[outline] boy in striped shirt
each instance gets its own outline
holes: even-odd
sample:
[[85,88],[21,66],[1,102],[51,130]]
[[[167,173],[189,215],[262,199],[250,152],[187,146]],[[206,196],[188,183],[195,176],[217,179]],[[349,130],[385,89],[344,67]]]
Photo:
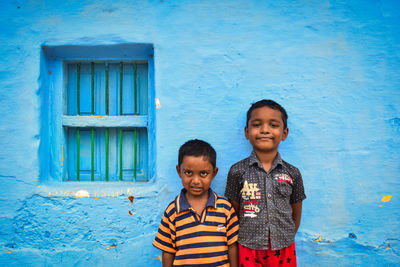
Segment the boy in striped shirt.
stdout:
[[229,266],[234,267],[238,266],[237,238],[238,232],[238,219],[232,206],[227,200],[213,192],[210,186],[218,171],[216,164],[216,152],[209,143],[199,140],[190,140],[181,146],[179,150],[178,163],[176,169],[184,187],[179,195],[168,205],[163,216],[153,245],[162,250],[162,260],[163,266]]

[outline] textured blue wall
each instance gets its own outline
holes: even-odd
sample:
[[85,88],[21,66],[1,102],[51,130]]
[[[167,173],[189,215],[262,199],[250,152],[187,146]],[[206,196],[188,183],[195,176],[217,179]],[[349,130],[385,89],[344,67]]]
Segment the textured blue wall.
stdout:
[[[281,146],[281,153],[286,160],[299,167],[302,172],[308,198],[304,201],[302,225],[296,240],[300,266],[397,265],[400,261],[400,200],[400,17],[398,1],[198,1],[98,1],[2,1],[0,9],[0,185],[0,265],[41,266],[61,265],[69,266],[106,265],[117,266],[126,265],[141,266],[160,265],[159,252],[151,244],[164,208],[177,193],[181,185],[175,171],[178,147],[189,138],[203,138],[217,149],[220,172],[212,184],[215,190],[222,195],[229,166],[248,155],[252,149],[242,134],[246,112],[251,102],[264,98],[271,98],[281,103],[289,113],[290,136]],[[155,95],[162,105],[156,111],[156,162],[155,179],[148,183],[108,184],[71,184],[49,183],[40,178],[39,149],[41,138],[41,107],[52,104],[41,101],[40,82],[41,45],[103,45],[124,43],[149,43],[154,45]],[[78,190],[87,190],[91,198],[76,198]],[[126,198],[130,195],[136,196],[133,205]]]

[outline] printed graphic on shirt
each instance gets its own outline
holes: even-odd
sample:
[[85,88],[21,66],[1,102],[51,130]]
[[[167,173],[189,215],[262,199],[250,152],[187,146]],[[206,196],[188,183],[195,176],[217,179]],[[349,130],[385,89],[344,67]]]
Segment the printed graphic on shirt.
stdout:
[[225,225],[223,224],[219,224],[217,228],[217,231],[222,231],[225,227]]
[[260,211],[259,207],[254,204],[246,204],[248,205],[244,205],[244,209],[246,213],[246,211],[252,212],[256,212],[256,213],[260,212]]
[[242,197],[244,205],[243,207],[244,211],[244,216],[247,217],[254,218],[258,216],[259,215],[255,214],[260,212],[260,209],[258,205],[256,205],[260,203],[261,195],[260,189],[258,187],[257,183],[250,183],[246,180],[243,185],[243,187],[241,190]]
[[260,201],[258,200],[244,200],[243,202],[244,204],[255,203],[260,203]]
[[254,218],[258,216],[254,213],[246,213],[245,212],[244,217],[249,217]]
[[242,190],[241,188],[242,198],[246,200],[251,199],[256,199],[256,192],[257,192],[261,189],[259,189],[257,184],[255,183],[248,183],[247,180],[246,180],[243,185],[243,186]]
[[275,173],[274,178],[277,182],[281,182],[286,183],[292,185],[293,185],[293,180],[289,175],[285,174],[282,174],[282,173],[280,174],[276,174]]

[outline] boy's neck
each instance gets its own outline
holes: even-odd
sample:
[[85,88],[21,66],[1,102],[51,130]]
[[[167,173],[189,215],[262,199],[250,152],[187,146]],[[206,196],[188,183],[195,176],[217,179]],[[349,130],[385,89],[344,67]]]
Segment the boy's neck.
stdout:
[[267,172],[271,169],[273,161],[274,161],[277,155],[278,151],[279,150],[270,151],[266,152],[260,151],[256,151],[255,149],[255,152],[263,167],[266,172]]
[[205,196],[201,196],[197,197],[191,196],[186,193],[185,196],[190,206],[195,210],[198,215],[201,215],[202,212],[206,206],[209,196],[209,191]]

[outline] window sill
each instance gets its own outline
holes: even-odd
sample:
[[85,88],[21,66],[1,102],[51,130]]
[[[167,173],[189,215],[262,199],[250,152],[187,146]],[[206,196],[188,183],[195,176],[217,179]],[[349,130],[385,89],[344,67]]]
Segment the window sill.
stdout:
[[59,197],[80,198],[91,198],[98,199],[96,198],[124,197],[133,196],[136,198],[148,198],[155,197],[158,190],[154,188],[154,183],[144,182],[59,182],[55,182],[50,184],[43,184],[38,186],[40,195],[45,196]]
[[64,115],[62,118],[63,122],[63,126],[68,127],[148,127],[148,116],[88,116],[74,116]]

